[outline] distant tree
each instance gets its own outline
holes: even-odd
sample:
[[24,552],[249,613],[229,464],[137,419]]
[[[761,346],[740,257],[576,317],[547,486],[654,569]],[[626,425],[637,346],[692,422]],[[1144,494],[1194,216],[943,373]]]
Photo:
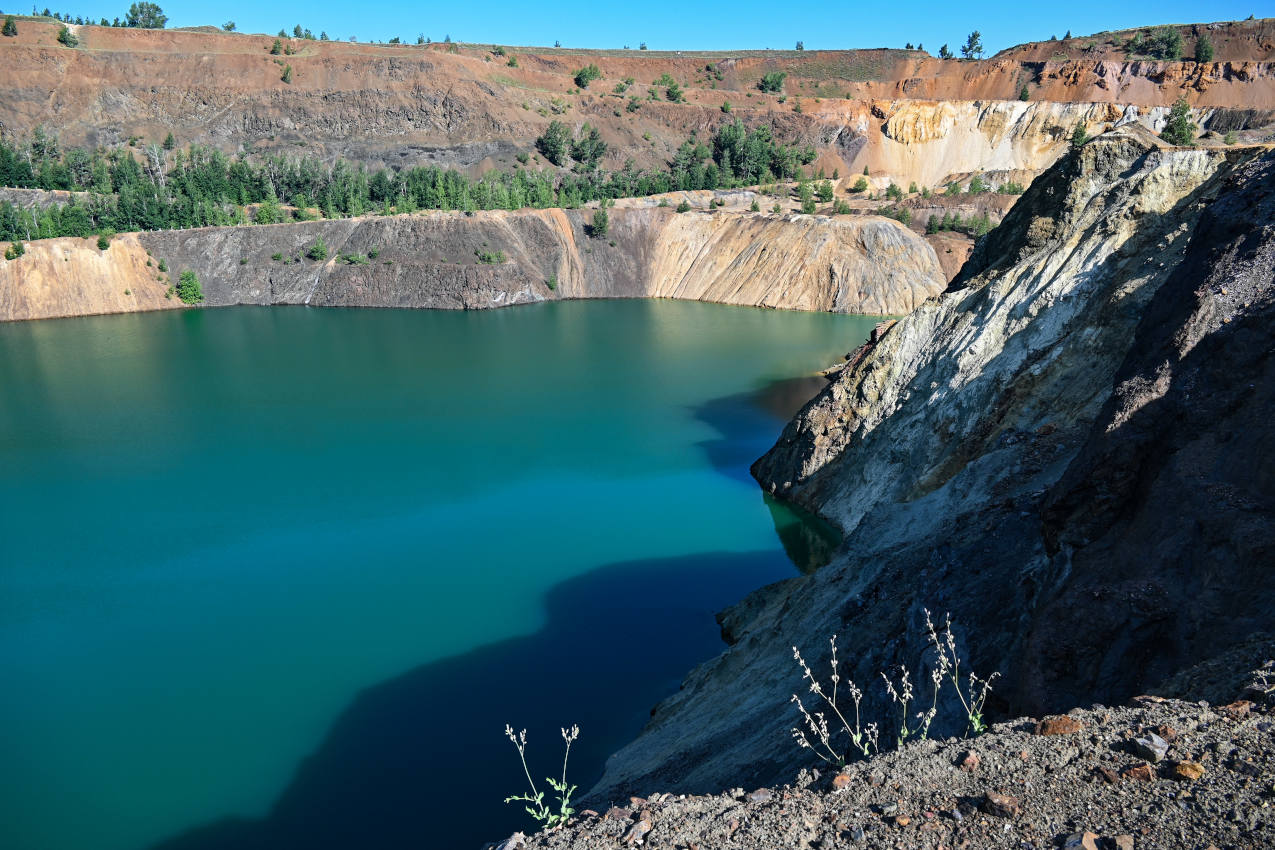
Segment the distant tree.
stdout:
[[964,46],[961,47],[961,52],[965,59],[974,59],[981,58],[984,50],[981,40],[981,33],[976,30],[970,33]]
[[557,120],[553,120],[544,133],[536,141],[536,147],[545,158],[551,163],[558,166],[566,165],[571,143],[571,133],[563,123]]
[[1020,90],[1019,95],[1019,101],[1029,101],[1029,89],[1027,84],[1023,84]]
[[319,38],[320,41],[330,41],[329,37],[325,31],[321,31]]
[[585,170],[593,170],[601,159],[606,153],[608,146],[606,142],[602,140],[599,130],[586,123],[581,131],[581,137],[577,140],[572,142],[570,150],[571,157],[580,163]]
[[427,42],[423,33],[419,34],[415,44],[423,45]]
[[643,51],[648,49],[647,45],[645,42],[641,42],[639,46],[639,50],[643,50]]
[[317,261],[322,261],[327,259],[329,251],[328,247],[320,234],[312,246],[307,251],[307,256],[311,259]]
[[62,26],[57,37],[57,41],[67,47],[74,47],[78,45],[78,39],[66,26]]
[[682,200],[676,208],[676,213],[683,213],[687,212],[691,209],[690,205],[686,200]]
[[278,33],[278,38],[287,38],[288,36],[286,30],[281,28],[281,29]]
[[18,32],[15,19],[12,15],[7,15],[2,30],[4,36],[11,37],[16,36]]
[[506,63],[508,67],[515,68],[519,67],[517,56],[511,54],[508,59],[507,63]]
[[1179,31],[1173,27],[1159,27],[1153,31],[1149,46],[1149,51],[1158,58],[1170,61],[1175,61],[1181,58],[1183,47],[1182,38]]
[[666,88],[666,96],[669,101],[676,103],[681,103],[685,100],[681,87],[675,82]]
[[293,33],[294,38],[302,38],[304,34],[304,30],[300,24],[294,25]]
[[179,299],[185,303],[190,304],[201,303],[204,299],[201,285],[196,275],[192,270],[187,269],[182,272],[176,287],[176,293]]
[[834,191],[831,182],[825,179],[819,182],[815,188],[816,194],[820,202],[827,203],[833,201]]
[[1185,98],[1179,98],[1172,107],[1165,127],[1160,136],[1172,144],[1182,146],[1188,146],[1194,144],[1197,127],[1190,120],[1190,108]]
[[855,183],[851,188],[851,192],[860,193],[866,191],[869,187],[869,182],[862,176],[857,179]]
[[1206,34],[1202,34],[1197,40],[1195,45],[1194,56],[1196,62],[1202,63],[1211,62],[1214,56],[1214,47],[1211,41]]
[[234,32],[236,29],[236,23],[233,21],[228,21],[222,25],[222,29],[227,32]]
[[292,83],[293,75],[291,64],[285,66],[280,78],[284,83],[288,84]]
[[795,49],[798,51],[804,51],[804,41],[797,41]]
[[947,60],[954,58],[954,54],[950,50],[947,44],[943,44],[940,49],[938,54],[940,59]]
[[732,108],[731,103],[727,100],[721,104],[721,112],[730,114]]
[[394,45],[401,44],[401,38],[396,36],[389,39],[388,43]]
[[784,82],[786,75],[784,72],[771,72],[763,75],[758,84],[758,88],[764,92],[777,93],[782,91]]
[[275,39],[272,46],[270,50],[270,55],[282,55],[282,44],[279,39]]
[[609,215],[605,207],[601,207],[594,212],[590,229],[590,235],[594,238],[603,238],[607,236],[609,231]]
[[99,234],[96,243],[99,250],[107,250],[110,246],[110,237],[106,232]]
[[1080,148],[1090,139],[1083,124],[1078,124],[1074,130],[1070,140],[1070,146],[1074,151]]
[[592,63],[576,71],[574,76],[574,80],[577,86],[583,89],[587,88],[590,82],[602,77],[601,72],[597,65]]
[[176,145],[176,140],[171,130],[167,135],[162,144],[163,150],[173,150]]
[[165,27],[168,18],[157,4],[150,2],[134,2],[129,9],[125,20],[127,27],[154,29],[161,29]]
[[1067,30],[1064,36],[1064,40],[1068,40],[1072,38],[1072,34],[1070,30]]

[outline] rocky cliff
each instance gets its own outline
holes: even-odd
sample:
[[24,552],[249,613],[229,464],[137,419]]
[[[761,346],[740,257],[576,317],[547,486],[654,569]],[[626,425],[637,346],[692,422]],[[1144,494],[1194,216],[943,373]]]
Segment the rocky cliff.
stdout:
[[1266,572],[1275,559],[1275,506],[1271,464],[1258,446],[1270,437],[1272,341],[1275,155],[1263,150],[1208,151],[1170,148],[1136,127],[1099,137],[1043,175],[974,254],[946,293],[925,303],[851,358],[823,393],[804,408],[753,471],[766,489],[813,510],[842,529],[846,538],[832,565],[759,591],[720,617],[730,649],[692,672],[679,692],[658,706],[642,736],[611,759],[594,798],[616,798],[629,792],[705,790],[781,780],[805,760],[786,734],[795,717],[787,698],[802,685],[791,655],[795,644],[822,665],[827,636],[840,634],[845,672],[867,692],[865,711],[880,711],[879,675],[905,662],[926,682],[922,608],[951,612],[960,626],[958,648],[978,672],[1001,671],[993,710],[1038,713],[1084,702],[1120,700],[1268,625],[1275,594]]
[[[162,293],[182,270],[192,269],[202,282],[208,305],[268,304],[479,309],[564,298],[663,297],[778,308],[891,315],[905,314],[942,289],[946,280],[933,247],[896,221],[871,216],[835,217],[694,211],[681,214],[652,203],[612,209],[607,237],[592,236],[586,226],[592,211],[532,210],[519,212],[435,213],[261,226],[153,232],[129,235],[102,253],[93,240],[63,239],[30,242],[27,256],[0,264],[0,321],[174,306]],[[322,239],[328,256],[318,261],[308,253]],[[170,274],[156,271],[162,259]],[[146,294],[125,297],[124,289]]]
[[[1061,140],[1077,123],[1102,124],[1132,106],[1147,114],[1185,96],[1205,128],[1240,129],[1265,125],[1275,117],[1275,22],[1235,22],[1210,32],[1219,52],[1210,63],[1152,61],[1117,49],[1114,36],[1024,46],[981,62],[943,61],[917,50],[761,51],[710,54],[507,48],[519,60],[514,68],[488,45],[378,45],[286,39],[293,55],[272,56],[273,36],[192,31],[161,31],[78,26],[79,49],[57,44],[59,24],[23,20],[17,36],[0,41],[0,60],[9,71],[0,111],[0,131],[23,138],[42,125],[68,145],[116,145],[135,139],[157,142],[172,131],[179,145],[211,145],[227,152],[307,154],[391,166],[433,163],[479,172],[494,167],[510,170],[551,120],[597,126],[613,149],[604,166],[615,170],[631,157],[639,166],[661,167],[692,130],[704,134],[728,119],[768,125],[781,138],[817,145],[826,172],[859,173],[866,165],[873,175],[932,186],[949,175],[988,169],[1039,171],[1061,154]],[[646,99],[647,87],[667,73],[685,89],[685,103]],[[571,79],[578,67],[597,63],[605,78],[580,93]],[[774,71],[787,74],[783,94],[758,91],[760,77]],[[290,84],[280,78],[284,62],[294,70]],[[951,145],[923,144],[950,135]],[[1030,102],[1018,101],[1025,86]]]

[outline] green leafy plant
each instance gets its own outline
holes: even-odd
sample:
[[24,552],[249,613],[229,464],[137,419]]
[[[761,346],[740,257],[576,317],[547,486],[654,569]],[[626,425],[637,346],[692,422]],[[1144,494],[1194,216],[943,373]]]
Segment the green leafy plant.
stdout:
[[1185,98],[1180,98],[1171,108],[1168,120],[1160,136],[1173,145],[1186,146],[1194,144],[1197,127],[1190,120],[1190,108]]
[[201,303],[204,299],[201,285],[196,275],[192,270],[187,269],[182,272],[176,287],[176,293],[179,299],[185,303],[190,304]]
[[322,261],[327,259],[329,251],[328,247],[320,234],[312,246],[307,251],[307,256],[311,259],[317,261]]
[[[909,669],[901,665],[895,679],[881,672],[887,696],[898,717],[888,724],[894,731],[895,745],[900,746],[911,738],[926,739],[938,713],[941,692],[948,684],[954,690],[965,714],[967,735],[977,735],[987,730],[983,710],[997,672],[984,679],[971,672],[962,680],[961,663],[950,617],[945,617],[941,637],[929,611],[925,610],[927,638],[934,655],[930,671],[930,705],[922,711],[913,711],[916,696]],[[808,709],[796,693],[791,700],[798,707],[804,726],[793,727],[791,731],[797,746],[810,750],[827,763],[842,766],[852,757],[868,757],[881,750],[881,726],[876,722],[865,722],[862,714],[864,693],[849,679],[845,679],[850,700],[853,704],[853,723],[847,716],[850,712],[839,698],[840,683],[843,679],[837,655],[836,635],[830,639],[830,685],[824,685],[815,675],[797,647],[793,647],[793,655],[811,692],[824,704],[826,711]]]
[[538,789],[531,777],[525,755],[527,739],[525,728],[516,736],[512,727],[507,724],[505,734],[517,749],[524,772],[531,791],[507,797],[504,803],[519,802],[526,803],[525,810],[545,829],[552,829],[565,824],[575,812],[570,803],[577,786],[567,784],[566,775],[571,745],[579,736],[579,725],[573,725],[570,730],[563,728],[561,733],[565,743],[565,749],[561,776],[558,780],[548,777],[544,780],[557,794],[557,811],[553,810],[546,801],[544,792]]
[[676,213],[683,213],[688,212],[691,208],[690,204],[686,200],[682,200],[676,207]]

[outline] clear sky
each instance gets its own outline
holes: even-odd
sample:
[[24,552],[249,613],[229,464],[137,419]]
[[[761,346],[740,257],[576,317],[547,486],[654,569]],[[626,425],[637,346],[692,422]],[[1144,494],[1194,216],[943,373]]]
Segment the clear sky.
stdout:
[[[237,0],[157,0],[169,17],[169,26],[218,25],[233,19],[240,31],[272,33],[299,24],[335,39],[386,40],[395,36],[414,42],[419,33],[440,41],[448,34],[456,41],[518,45],[550,45],[559,40],[564,47],[636,48],[644,40],[652,50],[790,49],[801,39],[807,49],[834,49],[922,44],[932,54],[945,42],[955,50],[971,30],[980,30],[988,54],[1018,43],[1064,35],[1069,28],[1074,35],[1160,23],[1187,23],[1275,16],[1275,0],[1213,0],[1207,3],[1178,0],[1077,0],[1073,2],[1031,2],[992,0],[971,4],[933,1],[855,3],[738,1],[732,2],[537,2],[498,0],[421,4],[403,0],[363,0],[355,3],[326,0],[288,0],[266,3]],[[131,0],[103,3],[99,0],[39,0],[39,5],[78,14],[121,16]],[[6,10],[19,7],[10,0],[0,0]]]

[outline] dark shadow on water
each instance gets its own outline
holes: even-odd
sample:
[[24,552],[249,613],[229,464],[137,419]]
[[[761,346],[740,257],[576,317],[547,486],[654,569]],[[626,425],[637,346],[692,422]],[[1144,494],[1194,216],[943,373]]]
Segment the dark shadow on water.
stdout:
[[154,850],[403,850],[407,848],[476,848],[532,825],[519,804],[504,805],[503,798],[524,790],[515,748],[502,735],[506,722],[529,730],[528,754],[534,778],[559,774],[562,754],[559,726],[579,723],[582,735],[572,751],[569,778],[587,790],[600,775],[605,758],[636,735],[656,702],[674,691],[690,667],[723,649],[713,615],[755,588],[792,575],[792,564],[778,552],[720,553],[617,563],[562,583],[547,594],[545,623],[541,631],[423,666],[360,693],[338,719],[320,747],[300,765],[293,780],[263,820],[228,819],[198,827],[155,845]]
[[[697,444],[716,470],[731,478],[756,486],[748,470],[754,461],[772,447],[787,421],[827,385],[827,380],[817,375],[773,381],[758,390],[713,399],[693,409],[694,416],[717,431],[720,436]],[[841,541],[840,533],[827,522],[797,507],[770,497],[758,490],[769,509],[780,541],[793,563],[803,572],[810,572],[827,564]]]
[[718,432],[719,437],[698,443],[713,467],[730,478],[755,484],[748,471],[753,462],[772,446],[788,420],[828,383],[818,375],[794,378],[772,381],[760,389],[713,399],[692,408],[692,415]]

